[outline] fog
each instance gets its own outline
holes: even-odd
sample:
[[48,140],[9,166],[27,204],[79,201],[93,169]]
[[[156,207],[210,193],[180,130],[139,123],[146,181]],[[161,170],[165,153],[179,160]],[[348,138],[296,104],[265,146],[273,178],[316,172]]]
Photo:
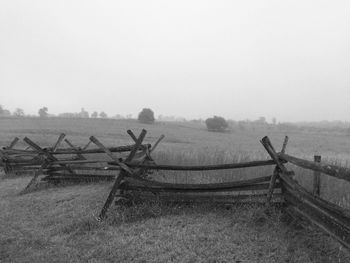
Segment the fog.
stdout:
[[136,114],[144,107],[150,107],[156,114],[182,116],[189,119],[210,117],[214,114],[233,119],[255,119],[264,115],[268,120],[274,117],[281,121],[304,121],[337,120],[350,121],[350,1],[344,1],[189,1],[81,1],[61,1],[35,0],[31,1],[3,0],[0,4],[0,104],[11,110],[19,107],[29,114],[37,114],[39,108],[47,106],[50,113],[77,112],[83,107],[88,111],[106,111],[109,115],[122,114]]

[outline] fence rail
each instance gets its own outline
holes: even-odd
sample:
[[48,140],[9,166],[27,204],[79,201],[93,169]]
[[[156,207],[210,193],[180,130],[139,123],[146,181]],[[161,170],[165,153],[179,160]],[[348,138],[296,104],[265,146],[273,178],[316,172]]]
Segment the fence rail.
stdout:
[[331,176],[348,181],[350,181],[350,169],[348,168],[337,166],[336,165],[324,164],[307,160],[302,159],[289,155],[282,153],[278,153],[278,157],[283,160],[287,162],[289,162],[300,167],[311,170],[320,172],[328,175]]
[[[203,171],[218,170],[233,169],[253,167],[274,165],[276,163],[272,160],[263,160],[259,161],[255,161],[238,163],[223,164],[215,165],[190,165],[186,166],[180,165],[164,165],[148,164],[126,163],[129,167],[134,168],[144,168],[150,170],[161,170],[184,171]],[[118,165],[117,163],[113,162],[108,162],[109,165]]]

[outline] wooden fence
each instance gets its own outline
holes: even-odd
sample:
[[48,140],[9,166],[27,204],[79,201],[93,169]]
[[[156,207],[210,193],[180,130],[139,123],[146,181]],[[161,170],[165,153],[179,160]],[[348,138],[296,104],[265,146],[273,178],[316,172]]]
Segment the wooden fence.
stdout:
[[[322,164],[319,156],[316,157],[314,162],[288,155],[283,152],[277,153],[274,149],[268,137],[264,137],[261,142],[273,160],[275,161],[277,169],[276,178],[279,178],[282,185],[282,193],[288,205],[288,212],[299,215],[312,223],[337,240],[345,247],[350,249],[350,211],[319,197],[320,187],[320,172],[343,180],[350,181],[350,169],[342,167],[326,164]],[[289,162],[300,167],[314,171],[314,184],[313,193],[310,193],[294,180],[292,174],[281,161]]]
[[[23,139],[30,149],[14,149],[19,139],[15,138],[11,144],[0,151],[0,164],[4,169],[6,173],[31,170],[35,171],[33,178],[22,192],[24,193],[37,184],[39,176],[44,181],[56,183],[70,181],[113,180],[113,186],[99,215],[99,221],[105,217],[110,206],[114,199],[129,196],[128,192],[136,192],[143,198],[160,198],[164,200],[192,202],[200,201],[233,202],[245,200],[264,200],[267,206],[281,199],[285,202],[287,212],[297,215],[309,221],[337,240],[346,248],[350,249],[350,210],[346,209],[320,198],[320,174],[323,173],[343,180],[350,181],[350,169],[332,165],[322,164],[319,156],[315,157],[314,161],[309,161],[285,154],[288,138],[285,138],[281,151],[277,153],[268,137],[265,137],[260,141],[272,159],[228,164],[182,166],[178,165],[157,165],[151,155],[164,136],[161,136],[153,146],[149,144],[142,144],[147,132],[143,130],[137,138],[131,130],[127,131],[133,141],[132,145],[113,147],[106,147],[96,138],[91,136],[88,144],[82,148],[74,146],[69,140],[65,139],[69,148],[59,148],[66,135],[61,134],[53,147],[43,148],[39,146],[27,137]],[[245,168],[274,165],[273,174],[256,178],[222,183],[198,184],[175,184],[151,180],[148,175],[151,170],[201,171]],[[286,162],[314,171],[314,181],[312,194],[303,188],[294,178],[294,172],[286,169]],[[127,155],[122,158],[116,157],[114,153],[123,153]],[[91,144],[95,144],[98,148],[88,149]]]

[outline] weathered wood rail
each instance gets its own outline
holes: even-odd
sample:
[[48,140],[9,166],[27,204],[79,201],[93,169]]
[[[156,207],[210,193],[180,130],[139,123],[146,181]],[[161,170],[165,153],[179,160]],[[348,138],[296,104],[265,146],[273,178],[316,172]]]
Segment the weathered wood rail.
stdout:
[[[261,161],[256,161],[237,163],[226,164],[212,165],[186,165],[188,166],[180,165],[167,165],[145,164],[140,164],[126,163],[129,167],[136,168],[143,168],[153,170],[160,170],[183,171],[200,171],[221,170],[230,169],[245,168],[261,166],[266,166],[273,165],[276,163],[272,160],[263,160]],[[112,165],[116,165],[116,163],[114,162],[108,162],[108,164]]]
[[350,181],[350,169],[348,168],[333,165],[314,162],[307,160],[302,159],[282,153],[278,153],[278,157],[283,160],[287,162],[289,162],[300,167],[311,170],[319,172],[341,179],[348,181]]
[[[315,156],[314,161],[309,161],[292,156],[285,153],[289,137],[285,138],[281,151],[277,153],[268,137],[265,137],[260,141],[272,159],[235,163],[208,165],[178,165],[156,164],[151,155],[164,136],[160,137],[153,146],[149,144],[142,144],[147,132],[143,130],[138,138],[128,129],[128,133],[133,141],[132,145],[113,147],[107,147],[95,137],[91,136],[88,144],[83,147],[77,147],[65,138],[65,134],[61,134],[53,146],[43,148],[26,137],[24,141],[30,149],[15,149],[15,145],[19,142],[19,138],[15,138],[8,147],[3,147],[0,151],[0,164],[8,174],[21,171],[26,172],[34,170],[34,177],[22,192],[24,193],[37,184],[40,176],[42,181],[54,183],[105,180],[115,181],[98,218],[101,220],[106,217],[109,208],[115,198],[128,198],[130,192],[137,193],[140,198],[157,198],[165,201],[188,202],[201,202],[208,201],[213,202],[262,201],[268,206],[273,202],[284,202],[288,212],[306,219],[340,242],[345,247],[350,249],[350,210],[343,208],[320,197],[320,189],[321,173],[346,181],[350,181],[350,169],[322,163],[320,156]],[[149,172],[153,170],[174,171],[205,171],[248,168],[249,167],[274,166],[272,175],[230,182],[202,184],[179,184],[156,181],[149,178]],[[294,178],[294,172],[287,169],[285,163],[289,163],[314,171],[313,193],[307,192]],[[64,139],[69,148],[60,148]],[[92,144],[97,145],[95,149],[87,149]],[[127,155],[117,157],[115,153]]]

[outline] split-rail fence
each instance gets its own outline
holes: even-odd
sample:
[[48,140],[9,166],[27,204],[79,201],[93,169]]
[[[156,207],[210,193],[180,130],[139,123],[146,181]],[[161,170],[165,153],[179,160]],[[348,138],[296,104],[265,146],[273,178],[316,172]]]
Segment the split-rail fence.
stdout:
[[[113,180],[113,186],[102,208],[98,218],[100,220],[104,219],[110,206],[116,198],[126,198],[131,196],[127,193],[136,192],[142,198],[156,198],[167,201],[201,202],[206,201],[223,202],[227,203],[241,201],[264,201],[268,207],[274,202],[283,202],[288,213],[307,220],[315,225],[338,241],[346,248],[350,250],[350,210],[343,208],[320,197],[320,183],[321,173],[346,181],[350,181],[350,169],[343,167],[321,163],[321,156],[315,156],[313,161],[298,158],[285,153],[289,137],[285,138],[281,151],[277,153],[267,135],[260,141],[272,159],[246,162],[211,165],[195,165],[189,166],[156,164],[151,155],[159,143],[164,138],[163,134],[153,145],[143,143],[147,132],[144,129],[138,137],[130,130],[127,130],[134,144],[115,147],[107,147],[95,137],[91,136],[88,144],[83,147],[77,147],[62,134],[58,138],[53,146],[44,148],[26,137],[22,140],[29,146],[25,149],[14,148],[19,141],[16,137],[10,145],[0,150],[0,165],[7,174],[19,173],[33,171],[34,175],[27,186],[22,190],[22,194],[27,192],[41,182],[55,183],[106,180]],[[179,184],[163,182],[150,179],[149,173],[153,170],[194,171],[202,171],[246,168],[259,166],[274,166],[273,174],[256,178],[229,182],[202,184]],[[296,181],[294,171],[287,169],[287,162],[314,171],[313,193],[309,192]],[[121,153],[128,154],[123,158],[117,157],[114,153]],[[60,147],[64,140],[68,148]],[[98,147],[91,148],[93,144]]]

